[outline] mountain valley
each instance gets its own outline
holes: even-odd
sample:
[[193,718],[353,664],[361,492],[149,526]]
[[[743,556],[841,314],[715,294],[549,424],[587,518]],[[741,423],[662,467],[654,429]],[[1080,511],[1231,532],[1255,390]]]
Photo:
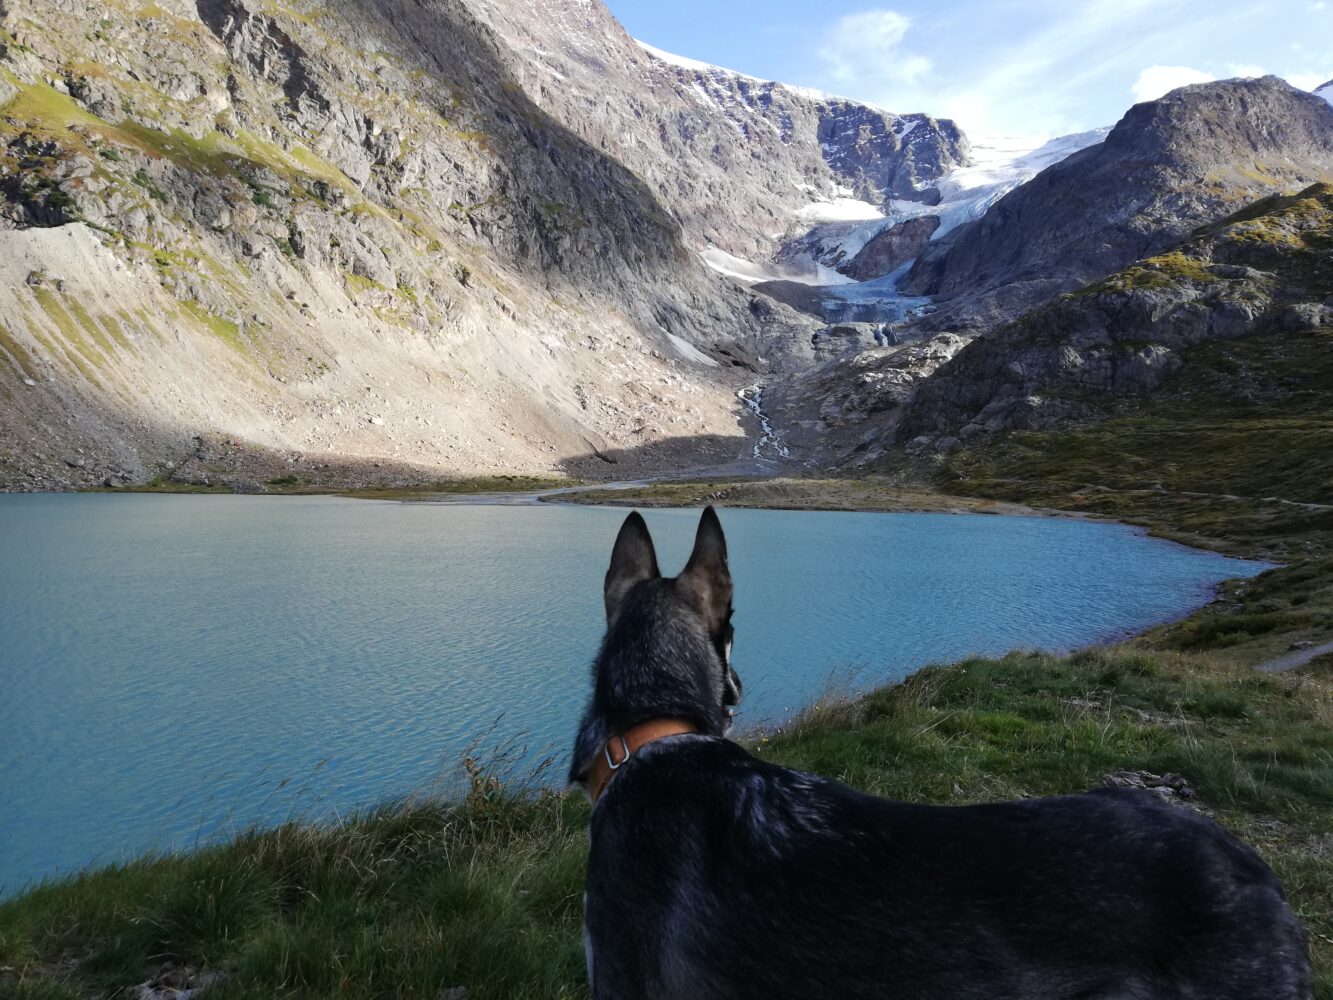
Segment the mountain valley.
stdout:
[[1326,292],[1284,284],[1225,241],[1200,250],[1190,234],[1261,199],[1333,180],[1333,104],[1272,77],[1196,85],[1134,107],[1116,127],[1053,140],[1034,150],[1016,141],[968,138],[954,121],[899,113],[698,63],[634,41],[598,0],[550,3],[213,0],[94,4],[75,0],[0,0],[0,489],[25,490],[172,484],[253,491],[288,481],[327,487],[411,484],[481,474],[612,479],[714,469],[756,473],[907,464],[1014,430],[1091,419],[1098,406],[1068,404],[1061,379],[1115,399],[1149,392],[1181,362],[1177,345],[1289,323],[1311,330],[1328,325]]

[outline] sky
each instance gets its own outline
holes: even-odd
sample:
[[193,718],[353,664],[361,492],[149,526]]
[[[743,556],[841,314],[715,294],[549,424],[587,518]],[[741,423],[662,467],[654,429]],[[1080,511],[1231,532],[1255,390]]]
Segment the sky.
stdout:
[[1049,137],[1114,124],[1133,103],[1157,97],[1179,85],[1207,80],[1274,73],[1307,90],[1333,78],[1333,0],[1068,0],[903,0],[885,6],[837,0],[605,0],[632,35],[661,49],[765,78],[813,88],[876,104],[895,112],[922,112],[957,120],[969,134]]

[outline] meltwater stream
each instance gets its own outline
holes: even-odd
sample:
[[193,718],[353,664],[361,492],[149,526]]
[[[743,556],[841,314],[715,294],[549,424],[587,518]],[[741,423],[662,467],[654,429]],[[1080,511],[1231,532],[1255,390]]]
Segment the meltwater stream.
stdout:
[[[601,581],[624,510],[550,505],[523,507],[377,503],[327,498],[115,495],[0,496],[0,894],[52,874],[215,838],[254,824],[340,815],[404,794],[456,787],[461,757],[470,746],[523,748],[525,768],[550,754],[562,761],[590,683],[589,665],[602,629]],[[1264,568],[1150,539],[1119,525],[1019,517],[723,510],[736,588],[735,664],[745,683],[744,724],[783,717],[836,681],[865,685],[898,679],[929,662],[1025,647],[1071,648],[1146,627],[1204,603],[1218,581]],[[664,572],[676,573],[687,556],[698,512],[648,511]]]

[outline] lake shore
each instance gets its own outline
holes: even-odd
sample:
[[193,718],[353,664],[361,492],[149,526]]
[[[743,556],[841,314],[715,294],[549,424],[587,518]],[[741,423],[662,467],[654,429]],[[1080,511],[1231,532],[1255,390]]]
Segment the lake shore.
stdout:
[[[1153,535],[1190,546],[1245,558],[1273,559],[1273,552],[1217,534],[1182,530],[1167,519],[1139,517],[1134,510],[1121,513],[1028,503],[1003,498],[944,492],[927,484],[874,475],[849,477],[759,476],[714,476],[683,473],[678,476],[602,482],[517,475],[473,477],[414,484],[354,487],[275,479],[248,493],[269,496],[325,496],[359,500],[467,505],[557,503],[651,509],[710,506],[722,508],[847,512],[981,514],[1051,518],[1091,519],[1125,523],[1146,529]],[[82,491],[107,494],[132,493],[230,495],[238,492],[230,486],[167,481]]]
[[[1333,519],[1279,498],[1253,499],[1227,495],[1177,494],[1158,489],[1119,490],[1089,485],[1064,493],[1057,488],[1027,493],[1039,503],[1010,498],[1013,488],[987,489],[990,484],[964,480],[958,484],[971,492],[947,493],[911,477],[882,476],[826,477],[704,475],[686,471],[674,476],[616,482],[591,482],[523,476],[474,477],[414,485],[340,489],[302,482],[272,481],[262,495],[327,496],[376,501],[451,504],[525,504],[548,503],[649,508],[700,507],[809,511],[980,514],[1052,518],[1090,519],[1128,524],[1161,539],[1213,552],[1288,566],[1303,563],[1333,548]],[[1259,666],[1333,638],[1333,625],[1319,626],[1305,613],[1294,622],[1273,623],[1261,615],[1232,647],[1219,652],[1227,662]],[[228,488],[168,482],[93,492],[232,493]],[[1194,615],[1210,616],[1235,595],[1228,593]],[[1326,609],[1333,624],[1333,595],[1317,605]]]

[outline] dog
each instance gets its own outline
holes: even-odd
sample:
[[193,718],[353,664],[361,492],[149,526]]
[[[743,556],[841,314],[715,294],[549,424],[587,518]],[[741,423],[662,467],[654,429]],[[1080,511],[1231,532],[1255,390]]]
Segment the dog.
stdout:
[[1275,876],[1255,852],[1208,819],[1139,791],[1100,789],[1086,794],[974,806],[925,806],[870,797],[831,780],[763,762],[725,738],[743,686],[730,664],[732,591],[724,534],[715,511],[702,514],[692,555],[680,577],[662,578],[646,523],[637,512],[629,515],[617,537],[604,587],[607,631],[594,665],[594,688],[575,741],[570,776],[592,799],[584,932],[589,981],[595,1000],[749,1000],[880,998],[926,1000],[1310,1000],[1312,976],[1304,934]]

